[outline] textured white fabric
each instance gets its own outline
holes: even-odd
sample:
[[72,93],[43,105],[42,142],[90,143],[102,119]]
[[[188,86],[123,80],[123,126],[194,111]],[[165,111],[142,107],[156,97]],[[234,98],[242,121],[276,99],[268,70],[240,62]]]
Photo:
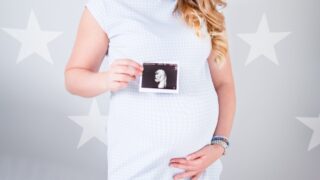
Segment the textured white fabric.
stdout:
[[[175,0],[89,0],[86,5],[89,10],[107,34],[110,40],[106,60],[109,66],[116,58],[129,58],[138,62],[179,61],[180,66],[179,79],[180,86],[178,94],[157,93],[143,93],[138,91],[139,78],[130,82],[128,87],[111,94],[107,127],[108,155],[108,180],[170,180],[176,174],[185,170],[168,166],[170,158],[183,157],[198,150],[210,142],[213,133],[216,126],[218,115],[218,99],[211,80],[207,59],[211,49],[210,37],[206,34],[200,38],[196,36],[195,32],[191,27],[187,26],[179,16],[171,14],[176,2]],[[202,174],[200,180],[219,180],[223,166],[219,158]],[[203,32],[207,29],[204,25]]]

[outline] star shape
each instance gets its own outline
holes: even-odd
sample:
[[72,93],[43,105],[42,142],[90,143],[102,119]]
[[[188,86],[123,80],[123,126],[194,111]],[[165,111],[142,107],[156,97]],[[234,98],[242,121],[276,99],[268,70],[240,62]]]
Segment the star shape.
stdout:
[[269,59],[269,60],[277,65],[279,65],[279,63],[276,55],[274,46],[280,41],[282,40],[290,34],[290,32],[270,32],[266,14],[264,13],[261,20],[256,33],[248,33],[238,34],[238,38],[239,37],[251,46],[250,52],[247,59],[245,63],[245,67],[246,66],[253,61],[258,57],[261,55],[263,55]]
[[52,64],[53,64],[53,62],[48,49],[47,44],[51,41],[59,36],[62,32],[46,31],[41,30],[35,14],[32,10],[31,13],[29,17],[28,24],[26,29],[6,28],[0,28],[4,31],[16,39],[21,42],[21,47],[16,63],[20,63],[23,59],[34,53],[36,53],[42,57],[44,58],[44,60]]
[[309,144],[308,151],[309,151],[314,148],[320,144],[320,115],[319,113],[319,117],[297,117],[297,119],[309,128],[312,129],[313,133],[312,132],[312,137]]
[[82,127],[83,131],[79,142],[77,148],[81,147],[84,144],[88,141],[93,138],[96,138],[106,145],[107,145],[107,140],[105,137],[107,116],[102,116],[99,110],[97,102],[95,97],[91,106],[90,111],[88,116],[69,116],[69,118],[77,124]]

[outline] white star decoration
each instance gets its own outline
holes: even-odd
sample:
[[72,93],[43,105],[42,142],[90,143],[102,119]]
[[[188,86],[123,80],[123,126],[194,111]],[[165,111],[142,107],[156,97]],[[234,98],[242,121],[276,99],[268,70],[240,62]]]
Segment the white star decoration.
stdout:
[[243,40],[249,44],[250,44],[251,48],[249,55],[245,63],[245,67],[246,66],[254,60],[261,55],[265,56],[270,60],[277,65],[279,65],[279,63],[277,59],[274,46],[281,40],[288,36],[291,32],[284,32],[270,33],[266,15],[267,14],[263,14],[262,18],[259,25],[257,32],[255,33],[238,34],[239,37]]
[[107,116],[102,116],[99,110],[96,99],[94,99],[92,104],[91,107],[90,112],[88,116],[70,116],[68,117],[84,129],[83,130],[79,143],[77,147],[78,148],[84,144],[92,138],[96,138],[106,145],[107,145],[107,140],[105,137]]
[[312,136],[311,140],[309,144],[308,151],[309,151],[313,148],[314,148],[320,144],[320,115],[319,113],[319,117],[298,117],[296,118],[308,127],[313,130]]
[[18,58],[16,62],[17,64],[23,60],[25,58],[34,53],[36,53],[42,57],[48,62],[52,64],[53,64],[53,62],[48,49],[47,46],[48,43],[57,37],[62,33],[60,32],[46,31],[42,31],[40,28],[39,24],[33,11],[32,10],[30,15],[27,28],[25,30],[9,28],[2,28],[3,30],[18,40],[21,44],[21,49],[18,55]]

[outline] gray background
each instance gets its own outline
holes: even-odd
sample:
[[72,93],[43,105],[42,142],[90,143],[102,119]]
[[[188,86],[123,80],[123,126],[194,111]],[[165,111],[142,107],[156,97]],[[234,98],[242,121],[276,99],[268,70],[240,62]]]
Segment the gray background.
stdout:
[[[222,158],[224,169],[221,180],[320,180],[320,166],[319,127],[309,128],[296,117],[311,117],[317,122],[320,111],[320,63],[319,59],[320,1],[314,0],[297,1],[287,0],[242,0],[240,1],[228,1],[228,7],[225,11],[232,61],[237,93],[237,110],[231,137],[231,146],[226,157]],[[83,128],[69,118],[71,116],[84,116],[88,115],[93,99],[73,96],[66,92],[64,85],[64,68],[71,52],[79,19],[86,1],[41,0],[26,1],[10,0],[0,0],[0,28],[25,29],[32,9],[42,30],[62,33],[47,44],[53,63],[51,64],[38,54],[34,53],[22,59],[20,63],[16,63],[20,51],[22,47],[20,42],[4,30],[0,30],[0,173],[0,180],[59,179],[67,180],[72,179],[82,180],[89,179],[106,179],[107,146],[96,138],[92,138],[78,148]],[[267,16],[270,32],[291,32],[274,46],[279,65],[272,62],[265,56],[260,56],[245,67],[245,63],[250,51],[250,45],[240,38],[239,34],[256,32],[264,12]],[[108,92],[96,98],[102,115],[108,115]],[[312,138],[318,140],[313,148],[307,149]]]

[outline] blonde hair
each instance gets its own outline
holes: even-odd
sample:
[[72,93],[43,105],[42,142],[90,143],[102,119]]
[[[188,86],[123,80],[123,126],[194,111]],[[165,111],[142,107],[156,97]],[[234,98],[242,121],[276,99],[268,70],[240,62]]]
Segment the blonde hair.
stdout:
[[199,37],[202,23],[201,19],[205,22],[208,32],[211,37],[212,50],[215,50],[216,56],[214,60],[218,65],[223,64],[224,61],[228,52],[228,43],[226,38],[223,34],[225,30],[225,20],[224,16],[220,10],[219,12],[219,8],[223,8],[227,6],[225,0],[178,0],[177,4],[174,9],[173,13],[177,11],[181,13],[182,17],[187,24],[195,29],[197,37],[198,35]]

